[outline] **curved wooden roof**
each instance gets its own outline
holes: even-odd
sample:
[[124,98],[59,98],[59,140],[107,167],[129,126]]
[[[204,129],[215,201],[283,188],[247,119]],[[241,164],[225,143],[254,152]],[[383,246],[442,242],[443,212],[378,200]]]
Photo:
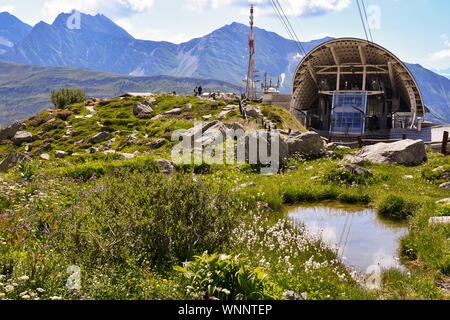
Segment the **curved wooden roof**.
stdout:
[[388,50],[374,43],[365,40],[354,38],[342,38],[329,41],[320,45],[307,54],[298,66],[293,78],[293,98],[291,106],[291,111],[308,109],[311,104],[316,100],[320,90],[324,90],[321,86],[321,80],[328,74],[332,74],[336,75],[338,67],[342,69],[352,67],[361,68],[365,67],[368,75],[383,75],[388,80],[389,86],[393,92],[403,99],[409,106],[411,111],[414,116],[423,116],[425,112],[425,107],[419,87],[413,75],[403,62]]

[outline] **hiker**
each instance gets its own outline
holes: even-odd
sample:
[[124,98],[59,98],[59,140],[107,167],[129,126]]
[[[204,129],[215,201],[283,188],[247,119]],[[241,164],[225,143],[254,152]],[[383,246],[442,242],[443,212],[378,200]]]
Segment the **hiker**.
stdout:
[[199,86],[198,89],[198,95],[201,96],[202,96],[202,90],[203,92],[202,86]]
[[194,96],[198,96],[198,87],[195,87],[194,92]]

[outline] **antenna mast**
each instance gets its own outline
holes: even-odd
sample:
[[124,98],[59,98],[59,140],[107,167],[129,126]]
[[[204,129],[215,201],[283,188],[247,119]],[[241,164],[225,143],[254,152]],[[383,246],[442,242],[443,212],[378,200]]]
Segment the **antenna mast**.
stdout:
[[254,24],[254,7],[255,6],[251,5],[250,12],[250,24],[249,47],[249,60],[247,80],[246,93],[246,98],[249,100],[257,100],[257,91],[256,87],[257,79],[256,81],[257,76],[256,73],[254,57],[255,53],[255,42],[253,26]]

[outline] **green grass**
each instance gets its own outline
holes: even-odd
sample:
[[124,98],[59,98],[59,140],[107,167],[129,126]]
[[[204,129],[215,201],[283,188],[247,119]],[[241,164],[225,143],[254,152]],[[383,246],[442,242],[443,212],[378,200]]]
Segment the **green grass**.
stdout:
[[[450,160],[440,155],[429,153],[427,162],[417,166],[366,164],[365,168],[373,172],[373,178],[361,178],[339,168],[341,158],[352,150],[338,151],[332,158],[292,159],[288,165],[297,165],[298,171],[281,170],[280,174],[270,176],[260,175],[254,166],[195,165],[177,166],[175,176],[169,177],[161,176],[154,160],[158,158],[169,158],[174,142],[168,141],[176,129],[188,129],[205,114],[217,115],[220,109],[234,101],[203,101],[192,97],[159,95],[153,109],[156,115],[177,106],[183,109],[183,115],[159,120],[136,119],[131,106],[143,98],[113,99],[94,106],[97,112],[92,118],[75,119],[90,113],[82,104],[70,106],[72,113],[67,120],[79,134],[74,137],[63,138],[67,128],[61,128],[61,120],[46,123],[55,116],[45,112],[27,121],[27,129],[38,137],[31,144],[35,159],[40,155],[36,150],[50,143],[51,161],[34,161],[31,166],[22,165],[6,174],[0,174],[0,274],[5,285],[18,284],[11,293],[0,290],[7,298],[21,299],[20,293],[27,291],[45,299],[56,296],[66,299],[73,297],[73,292],[65,287],[68,266],[77,265],[82,269],[82,288],[76,291],[77,298],[96,299],[186,299],[187,278],[172,269],[208,251],[207,258],[222,254],[238,256],[239,264],[249,270],[248,278],[259,281],[258,275],[267,275],[267,282],[258,283],[258,292],[264,297],[282,299],[282,294],[289,289],[299,294],[305,293],[310,300],[337,299],[449,299],[434,283],[439,279],[449,279],[449,244],[450,232],[448,226],[428,224],[429,217],[450,215],[448,206],[435,204],[439,200],[448,197],[448,191],[439,188],[440,176],[435,175],[437,167],[449,168]],[[283,209],[287,207],[330,200],[375,207],[385,219],[405,219],[410,233],[401,239],[399,249],[407,271],[384,270],[382,274],[382,290],[366,291],[361,279],[353,274],[338,260],[335,252],[286,219]],[[91,146],[102,147],[106,142],[93,145],[86,143],[87,137],[104,130],[113,133],[115,138],[110,147],[118,152],[113,154],[85,153]],[[12,151],[23,152],[25,147],[6,142],[0,145],[0,157]],[[164,137],[168,142],[158,150],[150,150],[144,144]],[[62,159],[52,158],[55,149],[80,154]],[[273,109],[286,126],[292,119],[278,109]],[[200,286],[192,292],[198,298],[209,288]],[[136,158],[127,160],[119,152],[133,153],[138,151]],[[211,283],[217,287],[223,283],[214,278]],[[134,131],[137,141],[130,141],[129,137]],[[241,122],[238,116],[226,120]],[[253,128],[255,123],[245,125]]]

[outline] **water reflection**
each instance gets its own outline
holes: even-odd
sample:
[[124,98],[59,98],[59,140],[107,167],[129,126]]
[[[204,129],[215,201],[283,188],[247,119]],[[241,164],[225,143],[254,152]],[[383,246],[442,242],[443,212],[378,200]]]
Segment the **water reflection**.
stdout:
[[407,227],[406,223],[399,223],[381,219],[374,209],[364,207],[345,205],[334,202],[316,205],[309,205],[291,209],[288,210],[288,216],[295,221],[303,223],[309,231],[317,235],[321,236],[322,240],[332,247],[337,249],[340,256],[347,266],[351,266],[363,273],[369,267],[373,265],[378,265],[382,268],[395,268],[404,269],[399,261],[398,254],[398,240],[407,233]]

